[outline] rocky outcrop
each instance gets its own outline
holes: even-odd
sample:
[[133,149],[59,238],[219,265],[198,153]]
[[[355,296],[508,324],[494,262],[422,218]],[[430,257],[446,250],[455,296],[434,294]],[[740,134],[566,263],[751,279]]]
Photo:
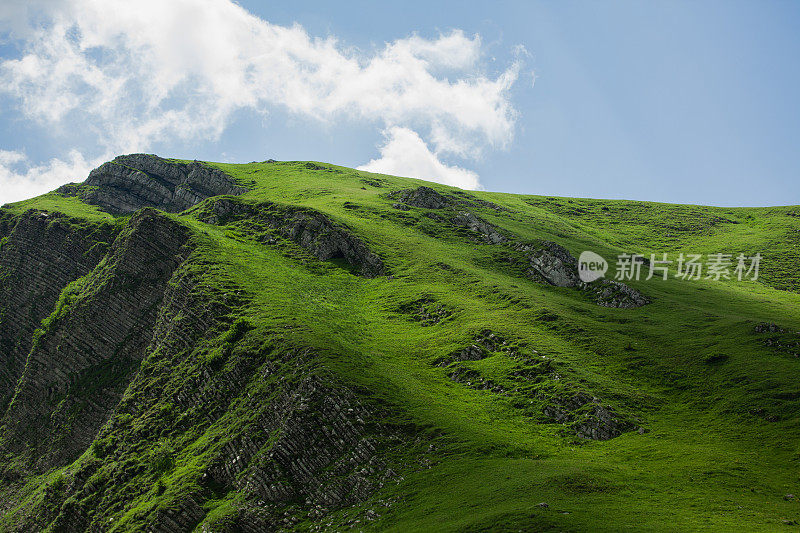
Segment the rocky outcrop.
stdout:
[[508,238],[495,226],[478,217],[473,213],[469,211],[464,211],[458,213],[451,218],[451,222],[455,225],[469,230],[476,233],[483,241],[489,244],[499,244],[508,241]]
[[583,283],[581,287],[585,291],[593,295],[597,304],[604,307],[631,309],[640,307],[649,304],[650,300],[639,291],[621,282],[614,280],[601,279],[591,283]]
[[[51,497],[58,504],[37,507],[35,515],[29,518],[32,531],[44,530],[48,525],[59,531],[100,531],[108,529],[115,511],[137,504],[137,500],[152,487],[153,477],[169,469],[175,462],[170,448],[156,446],[167,436],[179,435],[189,430],[203,431],[227,412],[230,403],[246,383],[246,377],[255,363],[239,366],[236,373],[215,378],[206,363],[202,373],[186,364],[194,350],[227,326],[227,316],[249,301],[240,289],[225,279],[217,279],[199,259],[191,257],[179,265],[165,286],[148,342],[137,359],[137,372],[126,376],[126,393],[118,401],[110,417],[105,420],[88,453],[71,467],[64,482],[65,488]],[[205,514],[201,506],[204,500],[196,493],[182,492],[168,507],[149,516],[153,529],[179,531],[191,531]],[[142,463],[142,448],[153,448],[163,457],[162,465],[155,465],[151,455]],[[174,419],[175,408],[185,415],[180,423]],[[112,492],[105,490],[105,484],[112,480],[116,489]]]
[[[135,215],[117,238],[108,254],[93,272],[66,288],[37,336],[17,385],[13,399],[2,420],[2,449],[6,452],[29,455],[28,459],[35,470],[44,470],[71,462],[86,449],[119,400],[152,337],[158,306],[173,272],[189,253],[189,232],[181,225],[154,210],[143,210]],[[86,390],[94,391],[87,402]]]
[[469,230],[470,239],[492,245],[503,245],[522,253],[528,262],[526,276],[542,283],[560,287],[574,287],[591,294],[599,306],[621,308],[635,308],[648,304],[649,300],[637,290],[617,281],[601,279],[591,283],[582,282],[578,273],[578,261],[567,249],[560,245],[549,241],[524,242],[514,235],[505,231],[468,210],[455,211],[470,206],[488,207],[498,211],[508,211],[499,206],[463,194],[457,199],[450,199],[427,187],[419,187],[415,189],[407,189],[390,194],[389,198],[402,200],[402,203],[394,203],[392,208],[404,211],[409,210],[409,206],[431,209],[446,209],[445,216],[432,212],[427,212],[423,215],[438,222],[449,223],[453,226]]
[[578,392],[570,395],[550,397],[544,409],[544,413],[558,423],[569,425],[579,437],[596,440],[608,440],[618,436],[624,432],[634,429],[633,424],[620,418],[613,409],[602,405],[599,399],[584,392]]
[[[601,400],[588,392],[581,386],[569,382],[550,358],[518,345],[487,329],[482,331],[473,337],[473,343],[433,361],[433,365],[445,368],[448,377],[455,382],[476,390],[490,392],[510,401],[514,407],[526,410],[528,416],[539,417],[542,422],[563,424],[574,434],[582,438],[597,440],[609,440],[635,428],[634,424],[609,407],[602,404]],[[505,375],[493,374],[490,378],[468,363],[490,357],[506,357],[515,363]],[[507,361],[502,366],[509,366]]]
[[[201,523],[216,531],[256,532],[291,526],[298,517],[319,518],[342,507],[363,501],[395,474],[381,458],[384,447],[403,445],[404,436],[375,422],[382,414],[363,404],[353,392],[323,374],[318,367],[316,350],[291,345],[278,337],[264,344],[262,331],[248,329],[229,354],[224,369],[215,370],[197,361],[205,341],[210,341],[223,328],[225,314],[248,304],[248,297],[232,286],[209,293],[206,287],[209,274],[193,267],[184,269],[166,297],[148,353],[151,359],[166,359],[169,365],[147,365],[130,386],[131,395],[117,408],[117,415],[100,435],[109,437],[130,430],[116,424],[117,420],[149,418],[163,403],[162,391],[168,391],[176,413],[183,413],[181,420],[167,416],[157,430],[162,438],[181,440],[187,427],[199,434],[223,425],[225,432],[192,451],[203,457],[194,488],[179,493],[167,508],[148,517],[146,530],[168,532],[192,530]],[[233,491],[238,494],[237,512],[218,524],[208,517],[202,503]],[[153,438],[147,428],[139,427],[120,440],[134,443]],[[121,446],[113,452],[121,461],[128,451]],[[177,325],[176,316],[186,317]]]
[[78,196],[83,200],[113,214],[128,214],[144,207],[153,207],[169,212],[180,212],[199,203],[207,198],[220,195],[236,195],[244,193],[247,189],[239,185],[227,174],[196,161],[189,163],[177,162],[146,154],[133,154],[118,157],[93,170],[86,181],[79,185],[71,184],[58,189],[61,194]]
[[[318,259],[324,261],[335,259],[342,259],[356,269],[357,273],[364,277],[371,278],[386,274],[386,269],[380,257],[369,249],[365,243],[344,226],[335,223],[325,215],[312,209],[283,206],[269,202],[254,204],[239,202],[229,198],[221,198],[199,207],[197,215],[199,219],[208,223],[221,225],[242,222],[247,222],[250,234],[258,234],[258,224],[272,230],[280,236],[293,242],[312,253]],[[267,243],[270,239],[262,232],[261,239]]]
[[396,311],[410,316],[414,320],[418,322],[423,326],[430,326],[438,324],[446,320],[452,316],[453,311],[443,304],[429,297],[423,297],[398,307]]
[[515,249],[524,253],[529,262],[528,277],[537,281],[560,287],[575,287],[591,295],[598,305],[606,307],[623,308],[630,309],[640,307],[651,302],[641,292],[619,281],[602,279],[589,283],[583,282],[578,275],[578,261],[565,248],[555,243],[547,241],[540,241],[536,243],[527,243],[514,245]]
[[[232,325],[241,334],[226,357],[224,368],[208,363],[203,351],[218,341],[220,332],[228,329],[227,314],[241,311],[250,301],[247,294],[191,258],[178,268],[165,292],[154,331],[139,370],[94,443],[91,452],[65,473],[61,488],[29,518],[29,530],[104,531],[114,519],[145,502],[159,499],[159,505],[143,505],[130,529],[164,532],[203,530],[259,532],[291,527],[301,518],[316,520],[342,507],[365,501],[396,474],[382,458],[387,447],[397,448],[408,442],[404,433],[378,422],[387,414],[363,403],[352,391],[328,377],[317,367],[315,350],[286,344],[279,335],[264,344],[264,331]],[[178,461],[189,471],[180,489],[166,487],[152,491],[160,476],[172,474]],[[233,494],[232,511],[220,519],[209,513],[208,503]],[[159,460],[141,459],[141,448],[157,448]],[[107,492],[104,485],[112,480],[116,490]]]
[[394,475],[380,456],[381,439],[386,438],[368,427],[375,415],[345,389],[333,386],[312,373],[278,395],[268,410],[261,409],[261,415],[254,426],[254,431],[235,440],[217,459],[206,472],[206,482],[235,489],[246,498],[261,502],[258,509],[243,508],[228,529],[256,533],[282,525],[283,514],[275,512],[280,507],[295,504],[292,515],[319,518],[334,510],[364,501]]
[[414,189],[407,189],[395,193],[391,196],[406,204],[411,206],[429,209],[441,209],[446,207],[452,203],[447,198],[431,188],[425,186],[421,186]]
[[[463,193],[457,198],[451,199],[425,186],[393,192],[389,198],[402,200],[402,203],[394,203],[392,208],[405,211],[412,206],[430,209],[444,209],[445,213],[426,212],[422,214],[432,220],[468,230],[470,239],[492,245],[503,245],[523,254],[528,263],[525,269],[527,277],[539,282],[559,287],[573,287],[591,294],[599,306],[621,308],[635,308],[648,304],[649,300],[637,290],[617,281],[601,279],[590,283],[583,282],[579,277],[577,260],[564,246],[548,241],[527,242],[489,222],[469,210],[455,210],[475,206],[492,208],[497,211],[508,211],[495,204],[479,200]],[[510,258],[511,262],[519,262],[518,258]]]
[[92,225],[60,214],[31,210],[17,217],[4,216],[6,236],[0,248],[0,358],[0,414],[5,410],[24,367],[31,345],[34,331],[51,312],[63,288],[73,281],[91,271],[106,253],[118,230],[113,224]]
[[541,241],[535,244],[520,244],[515,246],[516,249],[525,253],[530,263],[530,267],[528,271],[529,276],[555,286],[564,287],[576,287],[580,285],[581,281],[578,275],[578,261],[565,248],[555,243],[547,241]]

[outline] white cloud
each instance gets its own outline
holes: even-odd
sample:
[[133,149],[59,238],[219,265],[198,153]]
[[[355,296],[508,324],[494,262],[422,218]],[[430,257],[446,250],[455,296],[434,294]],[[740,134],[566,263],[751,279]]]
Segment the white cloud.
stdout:
[[2,203],[11,202],[46,193],[67,182],[76,182],[83,181],[91,169],[100,164],[107,156],[91,161],[85,160],[82,154],[75,150],[70,151],[66,160],[56,158],[41,164],[32,164],[24,153],[17,151],[0,150],[0,183],[2,187]]
[[18,151],[14,151],[0,150],[0,166],[5,167],[16,164],[25,160],[26,158],[25,154]]
[[[0,90],[16,100],[23,115],[55,132],[68,132],[79,126],[95,145],[82,148],[95,154],[145,151],[156,142],[216,140],[222,135],[236,110],[247,109],[264,114],[273,106],[330,124],[343,119],[373,124],[379,129],[403,128],[415,131],[431,145],[435,153],[477,159],[485,149],[504,148],[513,140],[516,114],[507,94],[520,73],[518,60],[492,77],[484,72],[481,38],[457,30],[428,39],[415,34],[389,43],[369,53],[348,48],[334,38],[312,38],[299,24],[289,27],[272,24],[253,15],[229,0],[72,0],[39,0],[32,2],[13,0],[0,7],[1,26],[23,51],[18,57],[0,61]],[[410,167],[397,160],[396,169],[410,175]]]
[[393,127],[383,133],[387,139],[385,144],[381,148],[381,157],[359,167],[357,169],[371,172],[412,177],[434,181],[466,189],[481,189],[477,173],[455,166],[448,166],[440,161],[438,154],[431,152],[423,140],[416,132],[404,127]]

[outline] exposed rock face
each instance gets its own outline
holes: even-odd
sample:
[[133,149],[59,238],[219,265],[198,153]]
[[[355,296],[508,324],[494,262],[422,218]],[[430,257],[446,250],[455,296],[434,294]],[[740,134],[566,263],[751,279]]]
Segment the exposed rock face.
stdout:
[[[191,232],[170,218],[148,209],[134,215],[99,264],[65,292],[30,354],[14,400],[3,419],[0,442],[12,468],[39,471],[62,466],[79,457],[48,492],[47,500],[18,516],[17,531],[107,531],[111,515],[136,506],[139,498],[146,498],[158,478],[149,459],[140,453],[155,442],[188,442],[219,425],[228,425],[223,439],[206,440],[201,451],[170,448],[168,454],[176,459],[193,452],[204,461],[199,476],[162,506],[145,507],[147,530],[165,532],[195,530],[208,520],[206,502],[234,491],[242,495],[233,514],[205,529],[217,531],[261,531],[292,527],[283,514],[314,519],[345,506],[364,501],[395,474],[382,458],[385,448],[405,445],[407,433],[380,425],[386,414],[363,404],[352,391],[317,370],[313,349],[291,346],[264,346],[262,337],[248,337],[246,326],[221,367],[203,361],[202,350],[226,329],[229,314],[249,304],[249,296],[192,255]],[[23,223],[34,225],[36,234],[53,235],[54,253],[72,249],[64,244],[77,236],[58,240],[59,224],[41,227],[37,213]],[[37,279],[18,262],[9,262],[2,272]],[[13,480],[15,471],[0,472],[4,481]],[[15,235],[13,242],[19,247],[22,240]],[[106,489],[113,479],[115,490]]]
[[[248,303],[247,294],[238,294],[235,285],[211,294],[202,286],[206,273],[195,268],[182,269],[165,297],[152,343],[147,352],[151,359],[167,358],[169,365],[148,365],[129,387],[138,394],[125,399],[117,410],[117,418],[140,417],[158,410],[163,390],[168,390],[177,412],[184,414],[181,421],[168,417],[159,428],[162,435],[182,434],[187,426],[202,431],[219,424],[231,424],[231,405],[238,408],[233,419],[247,419],[247,424],[232,424],[226,441],[207,444],[206,461],[196,489],[180,495],[168,508],[152,515],[147,530],[165,532],[194,530],[207,514],[202,504],[211,497],[236,489],[243,497],[236,515],[221,524],[213,524],[213,531],[269,531],[288,524],[282,522],[286,506],[293,506],[292,516],[320,517],[341,507],[363,501],[393,475],[380,458],[380,450],[393,435],[373,422],[376,414],[360,403],[352,392],[319,374],[315,365],[316,354],[312,349],[288,346],[265,347],[245,334],[230,355],[225,370],[204,369],[198,374],[193,349],[214,336],[227,313]],[[130,442],[153,439],[145,427],[128,436]],[[111,434],[116,424],[114,419],[102,431]],[[177,328],[176,316],[189,317]],[[175,373],[176,367],[188,371]],[[122,448],[111,453],[123,454]]]
[[481,239],[490,244],[498,244],[506,242],[508,238],[500,232],[500,230],[495,226],[478,217],[473,213],[469,211],[463,211],[454,216],[450,221],[457,226],[466,228],[480,235]]
[[650,300],[637,290],[616,280],[610,280],[602,279],[591,283],[582,285],[583,290],[595,295],[595,300],[600,306],[618,308],[630,309],[640,307],[649,304]]
[[[105,260],[90,274],[68,289],[30,352],[13,399],[3,418],[2,449],[19,454],[32,452],[30,460],[36,469],[48,469],[72,461],[86,449],[117,403],[152,336],[158,307],[172,273],[187,256],[189,233],[184,227],[151,209],[137,213],[118,237]],[[91,402],[86,402],[82,393],[87,388],[96,389]],[[75,262],[71,274],[76,273],[81,265]],[[58,365],[52,363],[57,353]]]
[[17,381],[21,375],[30,348],[34,331],[51,312],[62,290],[67,284],[88,273],[100,262],[114,238],[117,230],[112,224],[87,225],[60,214],[30,210],[20,217],[8,218],[6,225],[7,238],[0,249],[0,348],[0,414],[4,410],[10,399]]
[[[224,323],[225,314],[249,301],[231,285],[223,292],[202,287],[207,273],[188,262],[178,269],[166,291],[150,346],[144,351],[146,360],[112,417],[101,429],[98,442],[107,443],[93,451],[107,461],[85,460],[64,482],[66,489],[30,518],[30,531],[41,530],[48,524],[61,531],[94,531],[106,529],[108,515],[133,505],[151,489],[146,468],[136,461],[138,443],[151,443],[160,438],[179,438],[190,430],[198,436],[223,423],[230,428],[224,438],[205,441],[198,478],[183,491],[169,496],[169,504],[150,509],[146,521],[148,531],[165,532],[202,530],[259,532],[292,526],[285,516],[318,518],[342,507],[363,501],[395,475],[380,457],[383,448],[403,445],[403,436],[376,424],[373,410],[361,404],[353,393],[319,374],[314,365],[315,352],[307,348],[269,348],[249,343],[246,334],[231,355],[224,372],[206,367],[197,372],[196,348],[212,338]],[[240,494],[235,513],[218,522],[208,522],[206,501],[222,497],[231,490]],[[110,495],[97,480],[100,475],[112,480],[118,489]],[[150,424],[129,424],[130,420],[149,420]],[[169,454],[180,458],[181,449],[171,449]],[[164,410],[165,401],[172,409]]]
[[580,285],[581,281],[578,275],[578,262],[564,247],[548,241],[542,241],[538,246],[527,244],[516,245],[516,249],[526,253],[530,262],[529,276],[536,278],[540,278],[549,284],[561,287],[576,287]]
[[578,261],[565,248],[555,243],[547,241],[541,241],[535,244],[517,244],[514,248],[525,253],[530,262],[529,277],[558,287],[575,287],[593,295],[597,304],[604,307],[625,308],[638,308],[651,302],[639,291],[619,281],[602,279],[589,283],[582,282],[578,274]]
[[579,437],[596,440],[607,440],[619,436],[625,431],[633,429],[633,425],[626,421],[621,420],[611,408],[602,405],[599,399],[583,392],[579,392],[572,395],[552,398],[544,410],[545,414],[557,422],[570,424]]
[[[323,516],[332,510],[363,501],[392,476],[392,472],[380,458],[378,451],[380,436],[366,428],[373,414],[358,403],[349,391],[332,387],[312,374],[280,395],[269,410],[263,410],[253,432],[243,436],[221,455],[207,472],[208,483],[234,488],[254,500],[266,503],[258,508],[242,507],[239,515],[228,526],[228,530],[258,532],[279,527],[282,516],[269,508],[300,502],[301,513],[313,517]],[[175,531],[168,526],[163,531]]]
[[416,207],[431,209],[440,209],[450,205],[448,199],[433,189],[425,186],[421,186],[415,189],[409,189],[401,191],[396,195],[398,199],[407,204]]
[[213,224],[224,224],[247,220],[249,224],[259,222],[274,230],[281,236],[294,242],[309,251],[317,258],[324,261],[341,258],[357,269],[360,275],[370,278],[386,274],[386,269],[380,257],[369,249],[366,244],[346,228],[336,224],[323,214],[311,209],[282,206],[267,202],[256,205],[240,202],[227,198],[219,198],[206,205],[202,206],[198,215],[201,220]]
[[597,304],[605,307],[626,308],[635,308],[648,304],[649,300],[637,290],[617,281],[602,279],[587,284],[581,280],[578,273],[578,261],[567,249],[560,245],[550,241],[522,242],[515,236],[504,231],[470,211],[454,211],[456,207],[475,206],[488,207],[499,211],[506,210],[492,203],[472,198],[468,200],[464,198],[452,200],[427,187],[420,187],[392,193],[389,197],[401,200],[405,203],[394,203],[392,207],[399,210],[408,210],[410,206],[432,209],[446,209],[449,219],[432,212],[427,212],[423,215],[439,222],[449,221],[452,225],[472,231],[474,238],[487,244],[508,246],[519,252],[523,252],[528,262],[527,276],[537,281],[559,287],[574,287],[593,295]]
[[244,193],[247,189],[236,184],[231,177],[219,170],[210,168],[198,162],[186,163],[173,162],[149,154],[133,154],[118,157],[93,170],[84,184],[65,186],[57,190],[63,194],[80,196],[85,201],[113,214],[124,214],[131,213],[143,207],[153,207],[170,212],[180,212],[210,197],[221,195],[236,195]]

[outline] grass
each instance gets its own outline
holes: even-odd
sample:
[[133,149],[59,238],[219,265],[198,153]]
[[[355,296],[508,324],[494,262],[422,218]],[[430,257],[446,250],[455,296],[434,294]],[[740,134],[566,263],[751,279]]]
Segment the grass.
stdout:
[[76,197],[63,196],[56,193],[52,192],[30,199],[4,205],[2,208],[6,212],[14,214],[21,214],[30,209],[35,209],[43,211],[64,213],[74,217],[85,219],[93,222],[106,221],[110,221],[115,218],[111,215],[102,211],[95,206],[84,203]]
[[[545,197],[473,192],[463,197],[491,201],[507,210],[470,206],[479,216],[525,240],[544,239],[558,242],[576,255],[588,248],[610,258],[620,253],[763,253],[760,282],[655,280],[630,283],[652,299],[652,304],[633,310],[602,308],[576,290],[539,285],[502,260],[504,247],[477,244],[463,234],[425,216],[427,209],[393,210],[387,192],[424,184],[449,195],[462,193],[449,187],[313,162],[214,164],[251,189],[240,201],[267,201],[316,209],[353,231],[384,259],[391,276],[365,280],[331,263],[321,263],[293,247],[260,245],[237,227],[214,226],[198,221],[191,210],[174,218],[192,229],[198,244],[195,261],[212,267],[204,276],[211,289],[223,281],[247,293],[249,302],[193,361],[171,370],[152,353],[144,362],[139,381],[160,368],[168,384],[203,371],[225,372],[243,343],[258,347],[279,327],[282,342],[314,347],[320,355],[318,365],[371,401],[393,406],[396,416],[428,431],[434,448],[428,466],[408,464],[401,482],[388,484],[374,498],[394,501],[374,522],[363,520],[363,510],[376,508],[374,501],[333,513],[333,523],[343,526],[360,518],[359,527],[395,531],[507,531],[733,530],[770,531],[800,517],[800,503],[782,497],[800,491],[800,359],[766,346],[754,326],[769,321],[800,331],[799,208],[728,208]],[[579,440],[560,424],[546,423],[504,396],[455,383],[433,361],[465,346],[484,328],[514,342],[526,353],[551,358],[565,382],[589,391],[623,414],[637,418],[646,433],[630,432],[605,442]],[[141,460],[150,466],[152,488],[114,515],[118,530],[136,529],[160,505],[170,505],[191,484],[223,434],[246,425],[248,416],[234,401],[228,414],[215,424],[143,446]],[[111,217],[79,201],[50,194],[7,207],[15,215],[33,207],[98,222]],[[445,322],[429,325],[413,320],[400,310],[424,297],[452,311]],[[501,383],[515,363],[500,353],[468,366]],[[225,518],[240,494],[221,494],[209,504],[208,523]],[[169,406],[157,405],[130,424],[157,427],[170,417]],[[19,515],[8,513],[6,527]],[[68,286],[61,301],[74,295]]]

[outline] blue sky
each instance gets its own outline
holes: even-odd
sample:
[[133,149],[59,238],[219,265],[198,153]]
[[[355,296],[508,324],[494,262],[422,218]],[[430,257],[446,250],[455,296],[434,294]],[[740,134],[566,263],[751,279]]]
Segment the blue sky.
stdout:
[[[110,1],[85,0],[13,3],[0,8],[3,41],[0,52],[0,203],[38,194],[62,182],[80,180],[93,164],[116,153],[142,150],[168,156],[214,160],[311,159],[434,179],[462,186],[519,193],[727,205],[783,205],[800,203],[800,101],[796,95],[800,72],[800,4],[793,2],[294,2],[288,3],[240,2],[241,10],[224,0],[141,2],[138,14]],[[153,19],[163,25],[148,34]]]

